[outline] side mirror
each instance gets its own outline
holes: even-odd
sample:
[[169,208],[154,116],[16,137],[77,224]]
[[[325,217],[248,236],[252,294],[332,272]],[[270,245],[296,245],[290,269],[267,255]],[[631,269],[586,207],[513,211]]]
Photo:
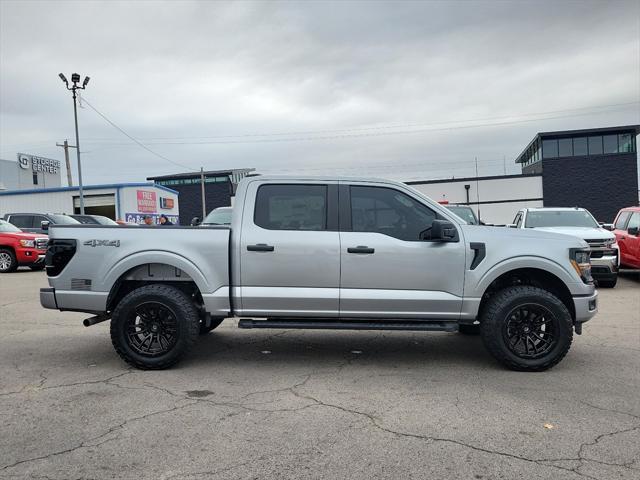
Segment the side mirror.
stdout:
[[628,234],[634,236],[638,236],[639,230],[639,228],[637,227],[629,227],[627,231]]
[[434,241],[449,242],[453,242],[458,241],[458,237],[457,230],[452,222],[445,220],[434,220],[432,224],[430,240]]
[[46,232],[49,230],[50,222],[48,221],[41,221],[41,229]]
[[202,222],[200,218],[198,217],[193,217],[193,218],[190,225],[193,226],[199,226]]
[[614,229],[614,225],[609,223],[599,222],[601,228],[602,228],[609,231],[613,231]]

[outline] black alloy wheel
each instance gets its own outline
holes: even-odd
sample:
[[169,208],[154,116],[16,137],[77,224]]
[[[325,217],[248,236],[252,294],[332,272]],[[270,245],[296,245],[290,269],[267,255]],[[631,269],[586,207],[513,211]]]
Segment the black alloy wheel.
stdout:
[[555,325],[556,320],[550,310],[538,304],[523,304],[513,309],[508,315],[503,327],[503,334],[505,342],[511,352],[523,359],[535,359],[543,356],[553,349],[557,341],[556,329]]
[[144,356],[152,357],[156,357],[169,351],[175,346],[177,339],[177,321],[175,312],[165,305],[157,302],[145,302],[136,306],[129,314],[126,323],[126,329],[130,347],[137,353]]

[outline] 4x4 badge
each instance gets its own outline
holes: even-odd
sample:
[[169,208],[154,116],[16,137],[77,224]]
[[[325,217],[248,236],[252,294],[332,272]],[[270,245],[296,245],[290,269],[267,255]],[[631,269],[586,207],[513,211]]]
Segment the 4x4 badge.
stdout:
[[108,246],[119,247],[120,245],[120,240],[100,240],[95,239],[91,240],[88,240],[83,243],[83,245],[88,246],[95,247],[104,246]]

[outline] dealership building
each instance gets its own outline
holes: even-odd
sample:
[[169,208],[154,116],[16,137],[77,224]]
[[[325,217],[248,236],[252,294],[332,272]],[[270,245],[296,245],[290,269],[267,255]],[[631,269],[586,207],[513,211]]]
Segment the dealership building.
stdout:
[[405,182],[418,190],[437,201],[471,205],[484,222],[502,224],[511,222],[519,209],[535,207],[582,207],[588,209],[599,222],[611,223],[620,208],[639,204],[637,143],[636,138],[640,131],[640,125],[628,125],[611,127],[538,133],[514,161],[521,166],[523,174]]

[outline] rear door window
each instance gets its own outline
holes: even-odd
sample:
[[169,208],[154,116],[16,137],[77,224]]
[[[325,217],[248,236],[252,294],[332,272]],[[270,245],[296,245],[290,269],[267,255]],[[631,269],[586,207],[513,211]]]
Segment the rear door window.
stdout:
[[33,219],[31,215],[11,215],[9,218],[9,222],[19,228],[32,228],[33,222],[32,224]]
[[632,215],[627,226],[627,230],[633,228],[640,228],[640,213],[636,212],[632,214]]
[[273,184],[267,184],[259,187],[257,194],[254,216],[254,223],[263,228],[273,230],[288,230],[321,231],[327,229],[327,185]]

